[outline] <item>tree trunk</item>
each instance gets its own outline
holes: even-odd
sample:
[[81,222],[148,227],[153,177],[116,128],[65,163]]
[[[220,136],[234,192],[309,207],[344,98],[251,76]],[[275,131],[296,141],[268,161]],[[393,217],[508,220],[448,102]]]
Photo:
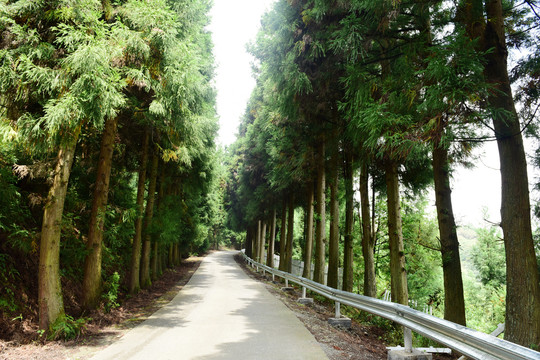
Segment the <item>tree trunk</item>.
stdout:
[[[159,258],[160,248],[159,243],[155,237],[152,246],[151,271],[151,277],[152,281],[156,280],[161,274],[159,267]],[[157,207],[159,214],[158,216],[162,216],[164,208],[165,188],[165,167],[162,163],[161,170],[159,176],[159,183],[157,201]]]
[[404,250],[400,204],[398,169],[397,163],[387,159],[385,166],[385,174],[387,194],[388,228],[390,251],[391,292],[392,301],[404,305],[408,305],[408,294]]
[[65,316],[60,278],[60,250],[61,224],[71,168],[74,160],[74,156],[80,129],[68,143],[61,145],[58,151],[52,186],[49,191],[44,211],[41,234],[38,280],[39,328],[47,332],[55,322]]
[[253,259],[257,262],[260,262],[260,253],[261,233],[261,220],[258,220],[257,223],[257,227],[254,248],[255,258]]
[[96,308],[99,302],[101,293],[101,276],[102,254],[102,246],[106,208],[108,199],[109,185],[114,147],[117,130],[117,118],[110,118],[106,120],[102,138],[93,197],[92,208],[89,223],[89,227],[88,238],[86,246],[87,253],[84,265],[84,274],[82,286],[82,298],[81,305],[83,309],[90,310]]
[[286,246],[287,214],[287,205],[286,198],[285,194],[283,198],[282,211],[281,219],[280,240],[280,257],[279,270],[286,271],[287,267],[286,258]]
[[353,281],[354,277],[353,266],[354,262],[353,243],[354,215],[354,205],[353,203],[354,199],[353,176],[353,161],[351,153],[346,154],[344,175],[346,198],[346,208],[344,250],[343,281],[342,289],[345,291],[352,292],[353,288]]
[[272,269],[274,266],[274,246],[275,242],[276,226],[276,209],[274,208],[272,212],[271,226],[270,231],[270,236],[268,245],[267,258],[266,262],[267,266],[271,267]]
[[[509,79],[507,62],[508,50],[506,45],[503,8],[501,0],[474,0],[460,5],[465,24],[471,38],[478,38],[479,50],[483,52],[485,60],[484,76],[493,87],[488,97],[499,153],[502,189],[501,208],[501,225],[505,242],[507,287],[506,305],[505,339],[527,347],[540,344],[540,285],[531,226],[527,165],[519,119],[516,111]],[[484,12],[489,21],[484,20]]]
[[336,151],[332,158],[331,172],[330,197],[330,225],[329,248],[329,257],[328,270],[327,285],[338,290],[339,284],[339,269],[339,212],[338,189],[338,183],[339,179],[338,174],[339,155]]
[[160,274],[159,273],[158,267],[159,261],[159,246],[158,242],[154,241],[153,240],[151,246],[152,246],[151,267],[151,280],[154,281],[158,279]]
[[151,286],[150,267],[151,243],[151,237],[150,232],[153,218],[155,197],[157,178],[158,172],[159,156],[157,147],[154,147],[152,154],[152,160],[151,165],[147,199],[145,216],[143,229],[144,239],[141,258],[141,276],[140,281],[142,289]]
[[265,254],[266,233],[266,232],[267,225],[266,220],[262,222],[261,237],[260,242],[261,240],[260,247],[259,256],[261,265],[262,264],[264,264]]
[[452,206],[449,169],[448,157],[448,153],[447,149],[440,146],[435,146],[433,150],[433,164],[436,208],[440,235],[445,297],[444,302],[445,310],[444,319],[466,326],[464,297],[458,239]]
[[248,226],[247,230],[246,231],[245,249],[245,253],[249,258],[253,258],[253,253],[252,230],[252,226]]
[[368,182],[369,178],[368,168],[367,164],[363,164],[361,169],[360,178],[360,194],[361,202],[362,224],[362,249],[364,260],[364,296],[375,297],[377,296],[376,291],[376,277],[375,270],[374,247],[374,238],[371,225],[372,227],[370,216],[370,206]]
[[309,182],[308,187],[307,205],[306,216],[306,225],[307,229],[306,234],[306,241],[304,255],[304,265],[302,277],[309,279],[312,279],[311,272],[311,268],[313,252],[313,232],[314,210],[313,206],[314,200],[314,184]]
[[324,285],[324,277],[326,261],[325,249],[326,247],[326,226],[325,191],[326,187],[325,180],[325,143],[323,138],[319,146],[317,157],[317,170],[316,211],[317,215],[315,241],[315,259],[314,278],[313,280]]
[[294,202],[294,193],[289,196],[288,208],[289,214],[288,213],[287,233],[286,256],[287,261],[286,264],[287,265],[286,270],[287,272],[292,273],[292,254],[293,250],[294,232],[294,209],[295,211]]
[[486,54],[487,62],[485,69],[487,81],[496,87],[487,98],[493,111],[492,116],[499,153],[502,188],[501,224],[505,241],[507,285],[505,333],[505,339],[525,346],[540,345],[540,285],[531,227],[527,166],[520,125],[512,95],[507,67],[507,51],[504,28],[504,19],[501,0],[485,1],[488,20],[485,31],[486,49],[493,49]]
[[129,288],[129,292],[133,294],[138,292],[140,288],[140,265],[142,236],[142,230],[144,211],[144,198],[147,166],[148,160],[149,133],[146,129],[143,139],[138,181],[136,205],[137,207],[137,216],[135,220],[135,231],[133,243],[131,262],[131,270]]
[[181,261],[181,258],[179,245],[180,244],[176,243],[174,245],[174,264],[175,266],[180,265]]
[[174,267],[174,244],[171,243],[169,246],[168,259],[168,268],[170,268]]

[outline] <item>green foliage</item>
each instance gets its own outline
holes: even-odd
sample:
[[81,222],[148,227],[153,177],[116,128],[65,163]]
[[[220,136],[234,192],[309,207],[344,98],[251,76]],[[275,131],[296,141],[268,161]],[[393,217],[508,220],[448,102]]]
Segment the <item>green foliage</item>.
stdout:
[[105,281],[105,289],[102,297],[105,301],[105,311],[108,312],[113,309],[120,306],[118,302],[118,292],[120,284],[120,276],[118,272],[114,272],[110,277],[106,283]]
[[496,328],[499,323],[505,323],[506,289],[506,285],[496,288],[490,285],[485,286],[477,281],[473,276],[464,276],[465,299],[467,322],[468,327],[487,333],[491,332]]
[[14,287],[18,280],[17,276],[18,274],[17,270],[13,266],[10,262],[10,258],[5,254],[0,253],[0,285],[2,289],[2,292],[0,296],[0,308],[4,312],[9,313],[13,313],[19,309],[18,302],[16,298],[15,291]]
[[58,339],[70,340],[78,338],[86,329],[87,323],[92,319],[88,318],[84,318],[74,319],[71,315],[66,315],[59,318],[56,322],[52,324],[49,330],[47,337],[48,340],[60,340]]
[[480,280],[483,285],[499,289],[506,284],[506,266],[504,246],[499,229],[493,227],[487,228],[476,229],[478,239],[477,243],[472,250],[472,260]]

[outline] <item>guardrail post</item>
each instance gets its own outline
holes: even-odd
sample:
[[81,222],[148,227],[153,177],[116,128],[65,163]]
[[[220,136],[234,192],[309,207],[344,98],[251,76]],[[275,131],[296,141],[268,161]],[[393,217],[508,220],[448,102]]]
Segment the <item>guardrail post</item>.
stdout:
[[272,281],[275,281],[275,275],[276,274],[272,273]]
[[412,353],[412,333],[411,329],[410,329],[406,327],[403,328],[404,336],[404,343],[405,351],[408,353]]
[[352,323],[350,318],[345,317],[341,315],[340,308],[341,303],[339,301],[335,301],[335,317],[333,318],[328,319],[329,324],[333,326],[340,327],[348,329],[351,327]]
[[285,279],[285,287],[288,288],[289,286],[288,279]]
[[302,297],[297,300],[300,304],[309,305],[309,304],[313,304],[313,298],[307,298],[306,295],[306,287],[304,286],[302,286]]

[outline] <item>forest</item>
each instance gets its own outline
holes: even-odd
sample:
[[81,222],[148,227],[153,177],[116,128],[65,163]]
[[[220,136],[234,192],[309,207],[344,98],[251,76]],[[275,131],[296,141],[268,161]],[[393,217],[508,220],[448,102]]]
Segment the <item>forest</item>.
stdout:
[[[238,141],[228,149],[229,186],[226,196],[229,228],[246,232],[246,253],[258,261],[273,265],[272,252],[280,252],[279,269],[290,272],[293,258],[304,262],[303,276],[336,288],[381,298],[386,291],[391,291],[391,301],[407,305],[412,302],[435,307],[434,312],[447,320],[491,332],[499,322],[505,323],[505,339],[537,348],[540,343],[539,233],[536,218],[531,219],[531,200],[527,164],[538,164],[538,153],[527,159],[522,138],[537,139],[539,64],[538,29],[540,18],[536,1],[319,1],[281,0],[263,18],[257,38],[249,45],[257,84],[240,125]],[[460,228],[456,222],[452,208],[451,179],[455,168],[475,165],[474,148],[487,141],[497,142],[502,184],[501,222],[476,229]],[[427,206],[430,201],[435,203],[436,213],[431,214]]]
[[214,68],[211,35],[205,29],[211,4],[205,0],[173,1],[110,1],[106,0],[0,1],[0,62],[0,263],[2,323],[20,316],[38,319],[41,334],[53,339],[85,322],[76,319],[95,308],[117,306],[119,287],[124,293],[133,294],[148,286],[167,268],[192,253],[204,253],[209,247],[219,215],[216,136],[215,90],[212,85]]
[[[37,325],[36,337],[43,339],[69,338],[91,320],[87,314],[107,311],[149,286],[186,257],[221,248],[243,248],[250,257],[273,267],[274,255],[280,255],[279,269],[291,272],[293,260],[304,261],[304,276],[332,287],[380,298],[389,293],[393,302],[431,307],[434,315],[486,332],[505,322],[506,340],[537,349],[540,345],[540,208],[529,187],[540,188],[527,167],[540,168],[538,113],[540,105],[540,4],[535,0],[420,0],[277,0],[262,19],[259,34],[249,45],[256,84],[241,121],[237,140],[231,146],[217,146],[218,122],[212,37],[208,29],[212,0],[0,0],[0,339],[12,339],[11,325],[23,318]],[[454,169],[475,166],[474,150],[486,142],[497,142],[502,183],[501,222],[474,229],[458,226],[452,209],[451,180]],[[531,155],[525,151],[524,137],[537,147]],[[435,202],[436,213],[429,211],[428,203]]]

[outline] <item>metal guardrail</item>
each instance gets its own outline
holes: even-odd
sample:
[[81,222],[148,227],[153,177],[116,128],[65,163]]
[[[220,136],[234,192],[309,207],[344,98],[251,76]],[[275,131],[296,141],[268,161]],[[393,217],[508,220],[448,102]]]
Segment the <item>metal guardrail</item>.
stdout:
[[256,267],[291,282],[302,285],[304,297],[306,288],[336,302],[336,315],[341,304],[347,305],[390,320],[452,349],[470,358],[483,360],[508,359],[540,360],[540,352],[498,338],[407,307],[403,305],[361,295],[334,289],[305,278],[296,276],[267,266],[256,262],[244,254],[244,258],[251,266]]

